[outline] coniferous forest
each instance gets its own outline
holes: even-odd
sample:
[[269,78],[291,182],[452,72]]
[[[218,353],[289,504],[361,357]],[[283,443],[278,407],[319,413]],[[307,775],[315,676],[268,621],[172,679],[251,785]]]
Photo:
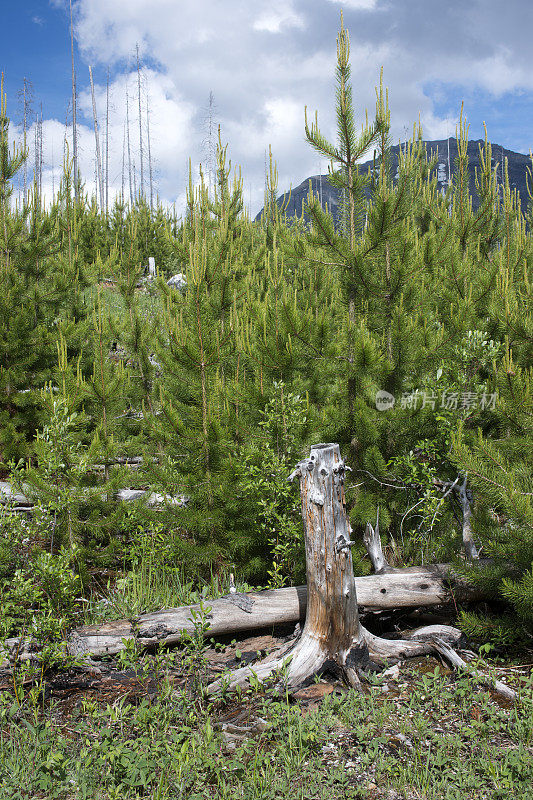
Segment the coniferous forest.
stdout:
[[[204,685],[210,601],[222,595],[303,585],[307,578],[299,489],[286,478],[316,442],[336,442],[348,469],[345,488],[355,576],[368,576],[373,568],[364,543],[365,530],[379,531],[388,570],[447,563],[482,602],[454,603],[451,618],[478,656],[529,660],[533,627],[533,234],[533,200],[511,190],[504,163],[495,166],[488,137],[474,166],[480,206],[474,212],[469,191],[466,123],[457,129],[458,155],[448,191],[437,190],[437,156],[428,158],[419,128],[401,148],[398,170],[390,168],[391,122],[386,88],[378,84],[375,110],[364,120],[351,95],[348,33],[340,27],[336,79],[337,139],[328,142],[313,109],[305,112],[306,145],[331,161],[329,181],[343,193],[342,211],[336,221],[311,192],[302,218],[288,218],[277,198],[277,170],[271,156],[261,219],[253,222],[244,208],[241,174],[220,131],[214,185],[190,176],[184,217],[139,194],[132,204],[119,195],[107,213],[88,195],[67,151],[60,188],[46,206],[35,184],[20,204],[13,190],[28,154],[11,139],[8,101],[2,93],[0,123],[0,625],[9,702],[2,704],[2,778],[8,797],[392,797],[382,787],[394,787],[394,797],[531,797],[531,680],[520,670],[510,673],[522,705],[500,706],[461,672],[454,676],[434,664],[413,690],[421,737],[406,729],[392,746],[382,730],[394,711],[379,674],[370,673],[370,688],[344,701],[333,691],[313,715],[298,715],[285,694],[269,702],[254,685],[240,699],[262,722],[242,740],[231,724],[221,745]],[[161,693],[124,694],[100,707],[92,692],[68,731],[46,711],[47,681],[82,669],[63,646],[73,628],[201,602],[182,650],[144,656],[132,638],[111,662],[143,686],[164,684]],[[354,761],[316,766],[313,757],[327,752],[339,716],[358,733],[362,750]],[[473,773],[454,770],[473,743],[465,729],[476,730],[483,753]],[[437,743],[431,737],[443,703],[453,707],[457,719]],[[185,684],[164,683],[165,657],[188,668]],[[229,638],[208,646],[242,661],[244,649]],[[13,732],[27,725],[32,757]],[[376,614],[379,632],[394,628],[394,614],[386,621]],[[374,169],[360,174],[357,163],[373,158]],[[85,676],[111,668],[105,665],[83,667]],[[18,774],[16,789],[4,775]]]

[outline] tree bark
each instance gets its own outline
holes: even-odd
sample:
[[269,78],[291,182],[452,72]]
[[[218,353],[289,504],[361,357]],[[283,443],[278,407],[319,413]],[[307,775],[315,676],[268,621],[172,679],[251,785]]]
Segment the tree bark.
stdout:
[[[341,672],[349,683],[357,686],[359,682],[351,662],[352,655],[367,649],[359,619],[350,545],[349,528],[345,512],[344,481],[345,466],[341,458],[338,444],[320,444],[311,448],[310,458],[298,465],[291,478],[299,476],[300,480],[306,556],[308,599],[306,619],[301,636],[294,646],[271,660],[266,660],[253,669],[237,670],[229,680],[229,687],[248,681],[252,671],[261,681],[277,670],[286,668],[286,683],[292,688],[302,685],[328,664]],[[210,688],[216,692],[221,684],[216,681]]]
[[[479,589],[455,580],[448,564],[426,567],[414,567],[396,571],[390,574],[354,578],[359,609],[365,613],[405,608],[431,607],[455,602],[479,600],[483,597]],[[192,615],[201,611],[199,605],[189,605],[143,614],[132,620],[114,620],[103,624],[89,625],[76,629],[71,633],[68,646],[71,655],[87,654],[96,658],[117,653],[125,648],[123,639],[136,638],[140,646],[176,645],[180,641],[184,630],[190,632],[194,630]],[[208,636],[235,634],[276,625],[304,622],[307,608],[307,586],[243,593],[236,593],[204,603],[210,608],[207,618],[210,624]]]
[[[308,601],[305,625],[300,638],[294,644],[269,657],[255,666],[242,668],[214,682],[209,688],[210,693],[249,684],[252,677],[262,682],[274,673],[280,673],[287,689],[293,690],[311,681],[315,675],[325,670],[333,671],[342,676],[349,685],[359,687],[359,672],[372,661],[382,664],[401,658],[416,656],[436,651],[431,642],[432,633],[422,630],[414,634],[411,640],[385,640],[371,634],[360,625],[349,537],[350,529],[346,514],[344,488],[345,467],[337,444],[320,444],[312,447],[309,459],[300,462],[291,476],[300,478],[306,557]],[[457,644],[461,634],[456,629],[439,626],[440,637]]]
[[378,508],[375,528],[368,522],[363,537],[364,543],[375,573],[380,574],[392,570],[383,553],[379,529],[379,508]]
[[474,542],[471,524],[471,499],[467,485],[467,476],[466,474],[464,480],[458,491],[463,513],[462,535],[464,548],[467,558],[471,561],[479,559],[479,555]]

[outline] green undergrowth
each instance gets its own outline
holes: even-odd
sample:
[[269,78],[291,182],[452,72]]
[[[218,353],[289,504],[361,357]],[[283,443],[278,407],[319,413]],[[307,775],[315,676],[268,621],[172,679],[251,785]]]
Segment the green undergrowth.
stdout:
[[[153,611],[185,605],[190,605],[217,598],[228,594],[230,586],[229,574],[223,575],[212,574],[209,580],[199,580],[195,582],[187,580],[182,570],[154,564],[149,560],[143,559],[131,570],[126,572],[112,584],[108,584],[107,591],[91,600],[85,613],[85,624],[98,623],[109,619],[128,618]],[[236,589],[245,592],[251,591],[252,587],[245,583],[237,583]]]
[[123,698],[108,704],[85,698],[66,720],[53,704],[44,709],[16,703],[7,691],[0,701],[0,781],[4,800],[32,798],[71,800],[101,800],[147,798],[162,800],[222,798],[229,800],[274,800],[287,797],[297,800],[324,800],[393,798],[436,800],[530,799],[533,776],[533,681],[516,677],[514,683],[521,696],[513,708],[502,708],[485,692],[479,690],[468,677],[443,675],[438,669],[424,673],[402,673],[394,695],[385,694],[382,677],[364,693],[330,694],[307,715],[287,697],[269,698],[251,691],[239,699],[267,723],[261,735],[228,745],[218,723],[227,709],[221,701],[209,702],[201,693],[193,698],[164,678],[165,664],[161,656],[158,698],[145,697],[135,706]]

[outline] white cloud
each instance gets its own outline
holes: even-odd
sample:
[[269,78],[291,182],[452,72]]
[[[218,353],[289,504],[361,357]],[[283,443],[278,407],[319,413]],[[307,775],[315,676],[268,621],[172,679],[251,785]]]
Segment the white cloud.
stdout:
[[294,27],[302,28],[304,24],[302,16],[294,12],[290,5],[283,1],[272,3],[269,8],[262,12],[253,23],[253,29],[259,31],[266,31],[270,33],[279,33],[283,28]]
[[478,84],[497,96],[501,95],[506,92],[513,91],[517,89],[533,89],[533,75],[526,62],[525,69],[523,61],[517,62],[512,53],[507,47],[499,46],[494,54],[487,58],[481,59],[475,66],[474,76]]
[[329,2],[334,3],[341,4],[345,8],[356,10],[361,10],[365,11],[369,10],[373,10],[376,8],[378,0],[329,0]]
[[[168,76],[150,69],[144,69],[142,75],[141,102],[141,115],[145,190],[148,191],[149,177],[148,152],[148,125],[146,103],[148,99],[151,153],[153,168],[157,174],[157,186],[162,196],[171,201],[179,193],[188,157],[193,147],[193,122],[195,107],[181,96]],[[126,97],[129,97],[129,139],[132,168],[138,189],[140,180],[140,147],[137,73],[131,71],[119,75],[110,85],[109,139],[110,143],[110,178],[116,189],[121,188],[124,182],[126,195],[129,191],[127,134],[126,125]],[[104,85],[96,86],[96,103],[99,122],[101,147],[104,147],[106,107],[106,91]],[[87,119],[92,118],[92,103],[90,94],[87,90],[80,97],[80,108]],[[94,134],[90,148],[93,161],[95,149]]]

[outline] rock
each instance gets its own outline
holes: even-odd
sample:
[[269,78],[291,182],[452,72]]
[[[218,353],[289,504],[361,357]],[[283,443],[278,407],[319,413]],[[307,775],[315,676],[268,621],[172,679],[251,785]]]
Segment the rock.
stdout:
[[187,281],[186,276],[182,273],[177,273],[167,280],[167,285],[174,288],[178,289],[180,291],[185,291],[187,285]]

